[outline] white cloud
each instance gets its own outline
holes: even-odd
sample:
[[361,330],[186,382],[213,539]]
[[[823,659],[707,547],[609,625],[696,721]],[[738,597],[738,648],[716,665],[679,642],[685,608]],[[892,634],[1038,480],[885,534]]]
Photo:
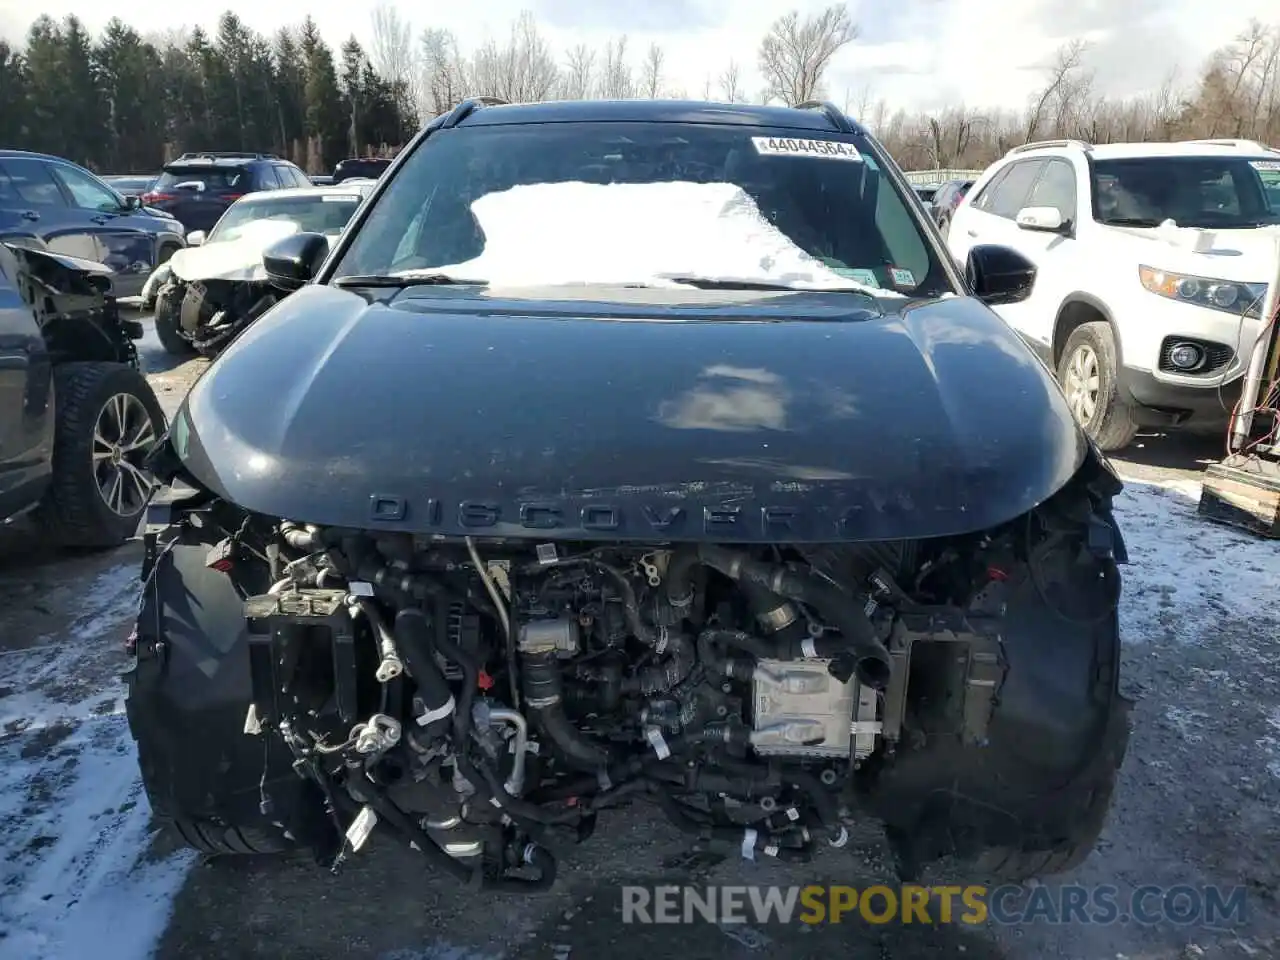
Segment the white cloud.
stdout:
[[[863,36],[839,54],[828,76],[831,99],[857,103],[864,88],[891,105],[911,110],[950,104],[1021,107],[1043,76],[1039,69],[1062,43],[1080,36],[1092,42],[1090,63],[1104,92],[1121,96],[1155,89],[1175,68],[1183,81],[1193,79],[1209,53],[1244,29],[1250,17],[1274,16],[1274,5],[1260,0],[1077,0],[1067,5],[1051,0],[853,0],[850,4]],[[616,34],[627,31],[636,64],[651,41],[665,48],[667,84],[699,98],[707,78],[715,79],[732,58],[739,63],[746,92],[754,95],[762,85],[755,68],[758,43],[771,21],[791,9],[810,10],[826,6],[824,0],[601,0],[589,5],[567,0],[477,0],[472,4],[434,3],[424,9],[404,0],[399,10],[419,28],[427,25],[452,29],[466,48],[505,34],[512,19],[524,8],[532,9],[547,39],[560,51],[580,42],[599,47]],[[265,5],[255,0],[221,0],[210,5],[125,3],[121,0],[43,0],[38,9],[58,18],[73,12],[95,31],[116,15],[145,32],[197,24],[212,29],[222,8],[232,10],[253,28],[266,32],[297,22],[310,11],[327,40],[336,45],[352,34],[365,43],[370,38],[370,18],[346,0],[314,0],[306,5]],[[24,0],[0,0],[0,37],[21,38],[36,9]]]

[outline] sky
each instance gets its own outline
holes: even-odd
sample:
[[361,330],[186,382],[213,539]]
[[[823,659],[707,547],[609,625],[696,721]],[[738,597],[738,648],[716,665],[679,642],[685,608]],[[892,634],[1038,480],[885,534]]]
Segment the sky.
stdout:
[[[827,80],[829,98],[856,111],[860,104],[884,100],[891,110],[936,110],[949,106],[1021,108],[1043,80],[1045,68],[1061,45],[1077,37],[1090,43],[1088,60],[1098,90],[1117,97],[1157,90],[1173,70],[1184,83],[1194,79],[1209,54],[1245,29],[1251,17],[1280,19],[1271,0],[984,0],[850,0],[849,6],[861,36],[834,59]],[[665,51],[665,85],[701,97],[707,77],[715,78],[736,59],[747,94],[755,96],[762,86],[756,67],[756,50],[771,21],[792,9],[815,10],[827,5],[823,0],[472,0],[398,0],[399,13],[419,31],[428,26],[452,29],[465,49],[508,35],[511,23],[522,10],[531,10],[547,40],[560,52],[582,42],[598,48],[617,34],[627,33],[636,64],[651,42]],[[253,28],[267,33],[312,14],[325,38],[335,46],[352,34],[365,43],[371,36],[371,7],[345,0],[266,4],[256,0],[215,0],[201,4],[87,0],[0,0],[0,39],[20,40],[36,10],[60,17],[74,12],[95,32],[116,15],[145,32],[198,25],[213,27],[222,9],[232,10]]]

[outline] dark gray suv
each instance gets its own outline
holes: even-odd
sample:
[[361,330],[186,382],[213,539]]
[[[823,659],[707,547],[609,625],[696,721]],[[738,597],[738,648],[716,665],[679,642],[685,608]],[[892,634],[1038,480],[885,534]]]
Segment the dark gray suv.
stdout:
[[185,232],[180,222],[163,212],[145,207],[137,197],[125,197],[86,169],[59,157],[21,151],[0,150],[0,241],[105,264],[111,271],[112,293],[120,298],[137,296],[151,271],[185,245]]
[[209,231],[230,205],[247,193],[312,186],[306,174],[295,165],[271,154],[234,152],[188,153],[164,165],[162,174],[142,198],[143,202],[164,211],[177,218],[188,231]]

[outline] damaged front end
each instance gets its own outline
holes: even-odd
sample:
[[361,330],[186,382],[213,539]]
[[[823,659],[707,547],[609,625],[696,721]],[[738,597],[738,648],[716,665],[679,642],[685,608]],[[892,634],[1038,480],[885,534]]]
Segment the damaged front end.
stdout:
[[250,853],[303,843],[330,864],[351,855],[380,823],[414,846],[439,873],[485,889],[533,891],[551,885],[557,843],[589,837],[602,810],[650,800],[702,851],[797,861],[846,844],[850,825],[869,818],[884,823],[904,877],[929,860],[954,853],[1016,878],[1066,869],[1088,854],[1100,832],[1128,735],[1127,704],[1120,696],[1117,610],[1124,545],[1110,508],[1121,483],[1093,447],[1066,486],[1019,517],[973,533],[911,540],[737,544],[717,542],[432,535],[314,525],[248,512],[210,493],[181,463],[181,436],[158,454],[157,470],[196,489],[153,505],[148,518],[146,582],[127,707],[151,804],[198,849]]
[[111,268],[101,263],[0,241],[0,270],[33,313],[52,364],[68,361],[98,361],[137,365],[136,341],[143,336],[142,324],[122,318],[112,291]]

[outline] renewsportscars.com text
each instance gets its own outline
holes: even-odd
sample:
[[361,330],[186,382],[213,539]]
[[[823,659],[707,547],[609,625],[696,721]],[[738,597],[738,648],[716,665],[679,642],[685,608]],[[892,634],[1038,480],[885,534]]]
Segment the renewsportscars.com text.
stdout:
[[644,924],[717,923],[791,923],[818,924],[843,922],[921,924],[1113,924],[1240,925],[1247,919],[1245,887],[1139,886],[1126,892],[1112,885],[1016,886],[907,886],[878,885],[866,887],[812,885],[801,887],[729,886],[712,887],[628,886],[622,887],[622,922]]

